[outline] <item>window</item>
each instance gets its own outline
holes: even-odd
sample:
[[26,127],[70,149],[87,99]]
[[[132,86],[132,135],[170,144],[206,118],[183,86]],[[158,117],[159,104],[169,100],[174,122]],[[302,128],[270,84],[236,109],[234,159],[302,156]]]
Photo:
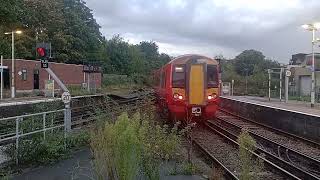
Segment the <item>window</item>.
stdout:
[[208,88],[213,87],[218,87],[218,77],[217,66],[213,65],[207,65],[207,82]]
[[22,80],[25,81],[27,80],[27,70],[25,69],[23,69],[22,72],[21,76],[22,74]]
[[177,65],[175,66],[174,67],[173,71],[172,86],[175,88],[184,88],[185,86],[185,66],[183,65]]

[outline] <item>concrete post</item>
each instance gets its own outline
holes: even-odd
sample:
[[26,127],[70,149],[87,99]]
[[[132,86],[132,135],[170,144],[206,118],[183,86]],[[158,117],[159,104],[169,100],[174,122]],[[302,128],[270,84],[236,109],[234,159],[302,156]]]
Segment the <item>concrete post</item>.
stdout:
[[[288,89],[289,79],[289,75],[288,77],[286,72],[285,81],[285,103],[288,103]],[[288,71],[288,70],[289,69],[285,70]]]
[[12,71],[11,75],[12,73],[11,77],[12,75],[11,80],[12,80],[11,85],[11,98],[15,98],[15,60],[14,53],[15,55],[14,46],[14,33],[16,32],[12,31],[12,66],[11,73]]
[[311,83],[312,81],[311,86],[311,107],[313,108],[315,104],[315,59],[314,52],[315,36],[315,28],[313,28],[312,31],[312,78]]
[[234,92],[234,80],[232,80],[231,89],[231,96],[233,96]]
[[280,71],[280,77],[279,90],[280,95],[279,96],[280,102],[282,99],[282,74],[283,68],[281,68]]
[[[3,83],[4,85],[3,78],[3,70],[4,70],[2,67],[1,71],[1,75],[0,73],[1,77],[1,85],[0,90],[1,88],[0,92],[1,90],[0,94],[0,98],[2,101],[3,97]],[[3,56],[1,56],[1,62],[0,66],[3,66]]]
[[66,132],[70,132],[71,130],[71,112],[70,103],[66,103],[65,106],[65,112],[64,116],[65,128]]
[[268,69],[268,94],[269,102],[271,99],[271,71],[272,70]]

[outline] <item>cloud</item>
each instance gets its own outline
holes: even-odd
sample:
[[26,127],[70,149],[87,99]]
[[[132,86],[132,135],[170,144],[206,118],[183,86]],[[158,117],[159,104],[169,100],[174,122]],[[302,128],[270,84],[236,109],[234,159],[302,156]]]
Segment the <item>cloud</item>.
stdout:
[[156,41],[159,45],[160,51],[171,54],[176,55],[187,53],[197,53],[211,56],[222,54],[227,57],[231,58],[246,49],[256,49],[262,51],[266,56],[285,63],[289,61],[291,54],[301,52],[310,52],[310,34],[299,27],[304,23],[316,21],[320,16],[320,1],[316,0],[309,0],[308,2],[301,0],[270,0],[266,1],[242,0],[204,0],[200,1],[188,0],[160,0],[156,1],[136,0],[87,0],[87,4],[93,11],[94,15],[98,22],[102,27],[102,33],[108,38],[118,33],[131,42],[136,43],[143,40],[151,40]]

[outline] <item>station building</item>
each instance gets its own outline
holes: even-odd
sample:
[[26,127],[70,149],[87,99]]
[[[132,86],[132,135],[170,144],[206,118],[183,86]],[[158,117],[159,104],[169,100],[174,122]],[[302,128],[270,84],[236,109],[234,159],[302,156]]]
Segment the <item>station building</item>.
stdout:
[[[310,96],[311,90],[312,61],[312,54],[299,53],[297,54],[292,55],[292,59],[290,60],[289,65],[293,65],[296,66],[290,69],[292,73],[289,84],[289,92],[291,95],[304,96]],[[320,94],[320,53],[315,53],[315,77],[316,95],[319,96]]]
[[[40,91],[45,89],[45,85],[47,81],[52,78],[50,76],[44,68],[41,68],[41,61],[32,60],[16,59],[15,62],[15,88],[17,93],[21,92],[25,92]],[[62,63],[49,62],[49,67],[63,83],[67,86],[77,86],[85,88],[89,84],[91,88],[101,88],[101,78],[102,80],[101,68],[95,69],[95,71],[90,71],[90,69],[85,65],[68,64]],[[8,69],[4,69],[4,78],[4,88],[6,91],[10,91],[11,83],[11,67],[12,59],[3,59],[3,65],[8,67]],[[54,84],[55,90],[60,89],[57,83]]]

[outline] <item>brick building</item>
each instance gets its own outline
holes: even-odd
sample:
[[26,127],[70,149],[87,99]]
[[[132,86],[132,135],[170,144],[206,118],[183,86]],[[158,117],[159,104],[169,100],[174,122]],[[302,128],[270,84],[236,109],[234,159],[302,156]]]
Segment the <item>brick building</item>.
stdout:
[[[49,75],[45,69],[41,68],[41,64],[40,61],[31,60],[15,59],[15,87],[17,92],[30,92],[34,90],[41,90],[45,89],[45,82],[50,78]],[[52,70],[66,86],[85,86],[89,81],[91,87],[101,88],[101,73],[98,72],[94,73],[84,72],[84,65],[67,64],[61,63],[49,62],[49,66]],[[4,69],[4,89],[10,89],[11,79],[11,67],[12,59],[4,59],[4,66],[8,66],[8,69]],[[59,89],[59,87],[55,82],[55,89]]]

